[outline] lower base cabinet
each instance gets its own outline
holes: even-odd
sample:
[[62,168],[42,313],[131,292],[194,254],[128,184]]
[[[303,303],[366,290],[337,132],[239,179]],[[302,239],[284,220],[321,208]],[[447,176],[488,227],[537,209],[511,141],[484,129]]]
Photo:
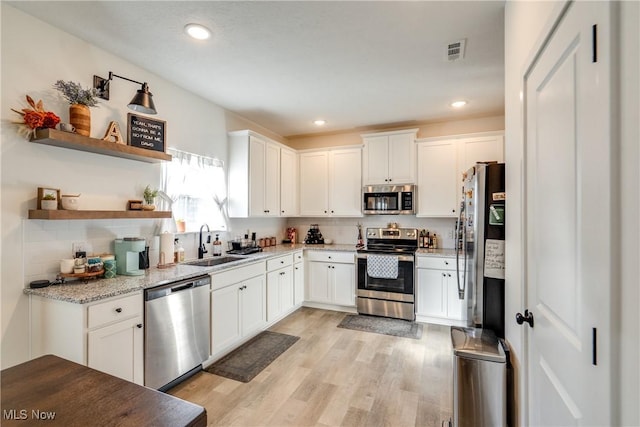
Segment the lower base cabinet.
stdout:
[[466,307],[466,300],[460,300],[458,296],[458,281],[454,258],[424,257],[417,257],[416,317],[417,320],[440,324],[462,326],[466,325],[467,314]]
[[39,297],[35,295],[31,295],[31,336],[32,358],[47,354],[53,354],[138,384],[142,385],[144,381],[144,330],[143,319],[144,305],[142,293],[109,299],[92,304],[79,304]]
[[288,254],[271,259],[267,261],[267,322],[271,323],[283,317],[291,312],[294,307],[294,271],[293,266],[294,262],[294,258],[292,254]]
[[227,349],[232,347],[246,337],[264,328],[266,324],[266,300],[265,263],[261,262],[252,265],[212,275],[211,310],[211,352],[214,357],[221,354]]
[[309,251],[307,256],[308,258],[307,291],[307,301],[312,302],[322,303],[346,306],[355,306],[355,261],[353,253],[344,252],[322,251]]
[[143,385],[144,335],[142,317],[136,317],[123,321],[88,332],[88,366],[95,369]]
[[294,289],[294,306],[297,307],[303,303],[305,299],[305,274],[303,252],[299,251],[294,253],[293,275]]

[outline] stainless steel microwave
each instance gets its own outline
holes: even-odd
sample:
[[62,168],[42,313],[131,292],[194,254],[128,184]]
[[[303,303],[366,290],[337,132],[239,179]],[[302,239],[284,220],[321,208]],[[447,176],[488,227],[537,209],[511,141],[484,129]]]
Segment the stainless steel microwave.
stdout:
[[367,186],[363,187],[363,213],[367,215],[380,214],[396,215],[403,214],[414,214],[416,205],[415,194],[415,185],[379,185],[377,186]]

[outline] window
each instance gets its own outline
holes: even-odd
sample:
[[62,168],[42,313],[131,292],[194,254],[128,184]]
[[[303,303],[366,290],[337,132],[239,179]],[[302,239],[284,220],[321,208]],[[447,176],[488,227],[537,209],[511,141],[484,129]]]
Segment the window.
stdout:
[[199,231],[201,224],[208,224],[211,230],[227,231],[227,221],[225,205],[227,201],[225,177],[223,161],[170,148],[166,151],[173,156],[172,161],[163,163],[163,178],[162,189],[171,201],[171,209],[175,220],[185,220],[185,231]]

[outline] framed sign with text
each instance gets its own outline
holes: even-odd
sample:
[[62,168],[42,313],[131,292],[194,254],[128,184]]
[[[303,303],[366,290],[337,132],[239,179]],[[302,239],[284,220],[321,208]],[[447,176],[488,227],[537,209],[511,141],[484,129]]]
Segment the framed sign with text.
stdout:
[[165,152],[166,148],[166,122],[161,120],[154,119],[144,116],[137,115],[132,113],[128,113],[127,122],[128,145],[132,146],[156,151]]

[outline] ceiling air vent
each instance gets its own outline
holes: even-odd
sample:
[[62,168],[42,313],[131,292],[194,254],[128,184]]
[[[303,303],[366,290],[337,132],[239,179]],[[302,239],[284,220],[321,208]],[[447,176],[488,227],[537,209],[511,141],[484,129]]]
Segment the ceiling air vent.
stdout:
[[448,43],[447,48],[447,61],[455,61],[464,58],[465,48],[466,39],[462,39],[454,42]]

